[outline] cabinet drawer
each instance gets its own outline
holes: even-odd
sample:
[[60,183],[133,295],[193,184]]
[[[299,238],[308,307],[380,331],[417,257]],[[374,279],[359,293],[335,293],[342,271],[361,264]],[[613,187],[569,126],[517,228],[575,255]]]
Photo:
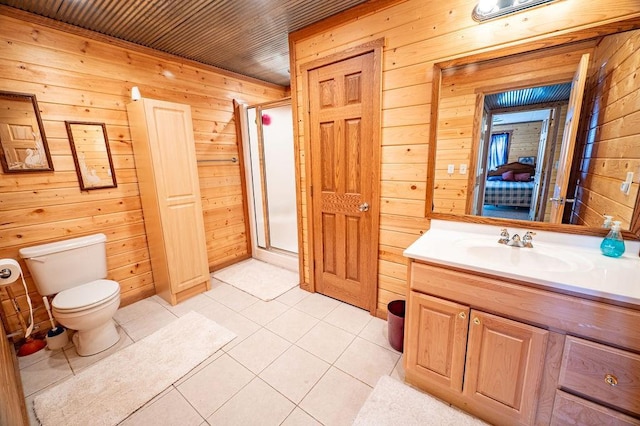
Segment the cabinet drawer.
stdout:
[[623,426],[640,425],[640,420],[625,415],[567,393],[561,391],[557,391],[554,404],[551,426],[579,425],[582,426]]
[[568,336],[566,340],[559,381],[559,385],[564,389],[576,392],[587,397],[633,413],[640,415],[640,355],[628,352],[574,337]]

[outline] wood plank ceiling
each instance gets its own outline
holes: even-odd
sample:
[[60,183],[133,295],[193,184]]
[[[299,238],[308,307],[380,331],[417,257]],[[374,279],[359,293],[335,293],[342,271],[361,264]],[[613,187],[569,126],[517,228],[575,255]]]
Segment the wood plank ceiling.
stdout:
[[364,0],[116,0],[0,0],[0,4],[9,6],[175,55],[284,86],[288,86],[290,82],[289,67],[288,33],[365,2]]

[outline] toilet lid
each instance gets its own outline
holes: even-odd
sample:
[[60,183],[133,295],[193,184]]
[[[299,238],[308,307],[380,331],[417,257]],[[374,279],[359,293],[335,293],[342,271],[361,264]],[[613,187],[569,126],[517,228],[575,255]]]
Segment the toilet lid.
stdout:
[[62,291],[55,296],[52,302],[52,306],[57,310],[76,310],[89,307],[92,305],[101,304],[118,295],[120,288],[117,282],[110,280],[101,279]]

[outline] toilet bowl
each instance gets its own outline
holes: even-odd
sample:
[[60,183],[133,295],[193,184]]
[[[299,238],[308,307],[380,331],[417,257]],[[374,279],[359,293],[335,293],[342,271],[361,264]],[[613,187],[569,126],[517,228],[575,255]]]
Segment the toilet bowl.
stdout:
[[103,233],[83,237],[19,249],[20,256],[25,260],[39,293],[44,296],[55,295],[51,303],[53,316],[61,325],[77,332],[71,337],[79,355],[88,356],[101,352],[115,345],[120,339],[113,318],[120,304],[120,287],[118,283],[107,279],[106,237]]
[[72,338],[74,344],[79,355],[84,356],[92,355],[107,349],[119,341],[119,334],[112,319],[120,304],[120,297],[119,286],[117,282],[108,280],[98,280],[60,292],[54,298],[52,304],[52,313],[58,322],[65,327],[76,331]]

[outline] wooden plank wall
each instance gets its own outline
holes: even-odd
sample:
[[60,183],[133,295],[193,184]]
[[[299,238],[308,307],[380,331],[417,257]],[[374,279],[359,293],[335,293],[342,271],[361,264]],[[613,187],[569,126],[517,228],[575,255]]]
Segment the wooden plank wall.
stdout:
[[[143,96],[191,105],[198,160],[239,158],[232,102],[235,98],[251,104],[283,98],[286,89],[142,48],[102,36],[64,26],[65,31],[51,28],[46,20],[1,7],[0,24],[0,90],[31,93],[36,94],[55,168],[54,173],[0,174],[0,258],[19,258],[18,248],[100,232],[107,234],[109,278],[120,282],[123,306],[155,293],[126,108],[132,86],[138,86]],[[200,163],[199,171],[210,269],[246,257],[248,252],[245,228],[239,163]],[[64,120],[102,122],[106,124],[118,184],[117,188],[80,192]],[[45,321],[46,314],[25,265],[21,262],[36,307],[37,321]],[[17,319],[4,291],[0,291],[4,312],[8,315],[9,332],[19,329]],[[22,286],[15,283],[12,288],[18,296],[23,312],[28,311]]]
[[[480,24],[470,18],[475,2],[467,0],[436,1],[412,0],[394,2],[378,0],[292,34],[290,40],[292,59],[292,94],[297,126],[295,130],[299,150],[301,200],[306,200],[305,153],[304,121],[306,117],[300,68],[302,64],[384,37],[386,42],[383,57],[381,200],[378,291],[379,316],[386,315],[386,305],[391,299],[404,298],[407,288],[406,262],[401,252],[430,226],[424,214],[433,201],[426,199],[428,148],[430,133],[432,73],[435,63],[475,54],[479,55],[503,48],[513,48],[532,41],[543,47],[545,38],[568,34],[575,30],[590,28],[605,22],[614,22],[638,16],[637,0],[622,0],[613,4],[608,0],[565,0]],[[310,284],[309,263],[308,219],[306,201],[303,201],[303,267],[305,284]]]
[[492,128],[493,133],[511,132],[511,139],[509,144],[508,163],[518,161],[518,158],[526,156],[537,156],[540,139],[540,134],[542,126],[542,121],[530,122],[508,124],[496,126]]
[[[589,41],[501,59],[455,68],[443,69],[438,117],[435,185],[434,194],[435,211],[443,213],[465,214],[467,207],[468,176],[456,172],[451,175],[447,173],[447,164],[454,164],[457,172],[459,165],[463,163],[468,165],[475,158],[474,153],[479,142],[475,140],[474,129],[476,114],[476,101],[479,93],[495,93],[514,88],[565,82],[570,82],[576,69],[582,54],[592,52],[595,43]],[[539,124],[536,151],[531,155],[537,155],[537,143],[539,139]]]
[[[586,96],[585,107],[588,113],[588,119],[583,121],[587,126],[581,126],[581,132],[578,137],[582,147],[575,152],[581,154],[579,175],[581,183],[577,193],[577,202],[572,219],[573,223],[582,224],[589,226],[601,226],[603,214],[613,215],[616,220],[621,220],[623,229],[628,229],[636,201],[640,179],[640,83],[640,56],[638,52],[640,44],[640,29],[608,37],[597,47],[591,63],[587,86],[593,88]],[[629,195],[625,195],[619,188],[626,178],[627,172],[634,172],[634,182]]]

